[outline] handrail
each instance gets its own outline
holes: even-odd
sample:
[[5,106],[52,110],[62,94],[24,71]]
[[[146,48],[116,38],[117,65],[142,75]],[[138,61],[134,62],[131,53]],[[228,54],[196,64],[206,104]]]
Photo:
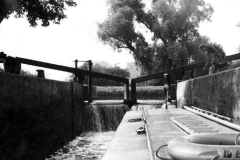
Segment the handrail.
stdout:
[[228,121],[232,123],[233,123],[233,122],[232,118],[226,117],[212,112],[205,110],[204,110],[193,106],[189,107],[200,112],[204,113],[208,115],[213,115],[211,116],[216,117],[220,119]]
[[130,81],[126,78],[115,76],[104,74],[96,72],[91,71],[91,72],[86,70],[78,69],[65,66],[53,64],[39,61],[28,59],[24,58],[16,57],[20,63],[41,67],[57,70],[62,71],[78,74],[100,78],[107,79],[124,83],[125,84],[129,82]]
[[183,106],[183,108],[194,113],[209,119],[217,122],[222,124],[226,126],[234,129],[240,131],[240,126],[234,123],[230,122],[226,120],[221,119],[210,115],[208,115],[204,113],[197,111],[194,109],[187,106]]
[[[201,61],[203,62],[199,62],[194,64],[186,65],[182,67],[179,67],[174,69],[168,70],[166,70],[156,73],[145,76],[140,77],[132,79],[132,82],[137,83],[146,81],[159,78],[162,78],[165,73],[171,74],[174,73],[179,72],[183,70],[185,71],[188,70],[192,70],[197,68],[201,68],[204,67],[205,63],[205,61]],[[227,59],[228,61],[232,61],[235,60],[240,59],[240,53],[236,54],[228,56],[227,55]]]

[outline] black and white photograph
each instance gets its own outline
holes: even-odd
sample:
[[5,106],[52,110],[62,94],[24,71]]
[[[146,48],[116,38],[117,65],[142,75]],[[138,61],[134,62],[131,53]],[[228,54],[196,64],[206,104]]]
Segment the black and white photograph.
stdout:
[[0,0],[0,160],[231,160],[240,160],[240,0]]

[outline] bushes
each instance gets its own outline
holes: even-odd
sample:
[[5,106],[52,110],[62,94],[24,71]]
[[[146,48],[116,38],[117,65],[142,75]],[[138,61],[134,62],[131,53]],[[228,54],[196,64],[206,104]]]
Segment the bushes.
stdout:
[[[122,100],[124,97],[124,87],[116,87],[118,86],[112,87],[104,87],[96,86],[96,95],[95,100]],[[164,99],[163,87],[161,86],[146,86],[144,87],[137,87],[137,98],[140,99]]]

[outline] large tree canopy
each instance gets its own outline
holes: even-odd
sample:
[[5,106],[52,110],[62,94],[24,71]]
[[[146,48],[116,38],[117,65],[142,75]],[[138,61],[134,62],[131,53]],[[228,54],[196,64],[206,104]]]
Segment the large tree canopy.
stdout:
[[64,13],[65,7],[66,5],[71,6],[76,6],[76,2],[72,0],[0,0],[0,23],[2,22],[4,18],[8,18],[10,14],[14,13],[17,18],[21,17],[26,16],[31,26],[37,26],[37,21],[41,20],[42,26],[48,26],[50,21],[54,23],[59,24],[62,19],[66,18],[66,16]]
[[[107,19],[99,25],[98,35],[101,41],[111,46],[115,49],[123,49],[121,48],[129,49],[133,55],[137,63],[145,72],[150,73],[159,70],[164,69],[167,59],[172,58],[177,58],[186,57],[190,54],[189,51],[193,49],[194,41],[199,41],[199,34],[198,29],[200,22],[205,20],[210,21],[213,10],[212,6],[206,3],[202,0],[153,0],[151,9],[147,10],[142,0],[108,0],[109,10]],[[152,33],[152,43],[147,42],[143,34],[136,30],[139,25],[144,25],[146,29]]]

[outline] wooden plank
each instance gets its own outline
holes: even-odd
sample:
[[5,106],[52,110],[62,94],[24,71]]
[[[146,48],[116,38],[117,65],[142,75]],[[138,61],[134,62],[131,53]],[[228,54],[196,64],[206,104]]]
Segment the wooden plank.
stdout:
[[231,61],[235,60],[240,59],[240,53],[238,53],[233,55],[227,56],[228,61]]
[[130,93],[129,92],[129,83],[125,83],[127,84],[124,84],[124,102],[125,104],[129,104]]
[[157,73],[144,76],[132,79],[132,82],[137,83],[146,81],[154,79],[163,78],[163,77],[165,73],[172,74],[172,73],[181,71],[181,68],[177,68],[175,69],[169,70],[165,70]]
[[130,81],[126,78],[115,76],[109,75],[96,72],[92,72],[85,70],[72,68],[70,67],[58,65],[44,62],[32,60],[18,57],[16,57],[19,61],[20,63],[30,65],[41,67],[57,70],[71,73],[94,77],[99,78],[107,79],[124,83],[128,83]]
[[[201,61],[203,62],[200,62],[193,64],[188,65],[174,69],[170,70],[167,70],[156,73],[145,76],[140,77],[132,79],[133,82],[137,83],[146,81],[154,79],[163,78],[163,75],[166,73],[171,74],[175,72],[180,72],[182,69],[186,71],[187,70],[192,70],[197,68],[201,68],[204,67],[205,63],[205,61]],[[227,57],[228,61],[232,61],[235,60],[240,59],[240,53],[236,54],[228,56]]]
[[[88,103],[91,103],[93,98],[92,91],[93,87],[92,84],[93,80],[92,82],[92,76],[89,76],[88,79]],[[89,62],[89,72],[92,72],[92,68],[93,64],[91,60]]]
[[137,103],[137,99],[136,88],[136,83],[132,81],[131,82],[131,100],[133,104],[136,104]]

